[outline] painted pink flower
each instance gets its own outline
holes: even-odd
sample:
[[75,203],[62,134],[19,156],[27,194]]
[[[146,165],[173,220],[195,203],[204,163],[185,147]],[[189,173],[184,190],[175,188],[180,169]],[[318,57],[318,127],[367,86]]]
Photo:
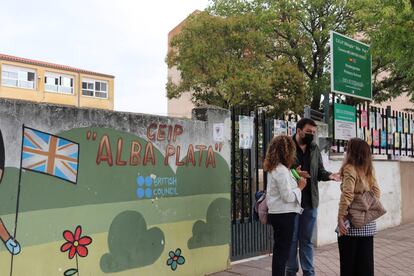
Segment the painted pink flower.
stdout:
[[63,252],[69,251],[68,257],[71,259],[77,254],[81,257],[86,257],[88,254],[88,250],[86,246],[92,243],[92,238],[88,236],[85,236],[81,237],[82,230],[81,226],[77,226],[74,233],[68,230],[63,231],[63,236],[64,238],[67,242],[62,245],[60,249],[62,253]]

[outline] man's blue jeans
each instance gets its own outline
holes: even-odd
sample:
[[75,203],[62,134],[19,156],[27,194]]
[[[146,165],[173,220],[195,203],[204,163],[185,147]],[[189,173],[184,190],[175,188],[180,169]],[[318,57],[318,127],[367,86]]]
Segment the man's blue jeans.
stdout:
[[292,244],[289,257],[286,268],[286,275],[289,276],[295,275],[299,270],[298,260],[297,256],[298,246],[299,248],[299,254],[300,262],[303,273],[304,276],[311,276],[315,275],[313,263],[313,253],[314,249],[312,239],[314,227],[316,222],[317,214],[317,208],[305,208],[302,214],[296,217],[294,231],[292,240]]

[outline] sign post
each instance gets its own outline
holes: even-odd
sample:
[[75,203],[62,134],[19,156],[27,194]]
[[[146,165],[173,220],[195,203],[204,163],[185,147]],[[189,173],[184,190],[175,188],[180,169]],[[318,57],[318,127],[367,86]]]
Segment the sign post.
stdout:
[[369,46],[365,44],[332,31],[331,32],[331,92],[372,101],[372,92],[371,69],[372,66],[371,53]]

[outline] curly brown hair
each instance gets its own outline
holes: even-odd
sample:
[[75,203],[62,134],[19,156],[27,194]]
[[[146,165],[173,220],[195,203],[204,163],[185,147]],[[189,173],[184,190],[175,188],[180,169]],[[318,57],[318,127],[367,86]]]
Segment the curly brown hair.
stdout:
[[293,140],[290,136],[283,135],[279,136],[273,138],[270,143],[267,150],[266,155],[264,162],[264,171],[269,172],[276,168],[280,164],[282,164],[289,168],[294,164],[296,156],[296,146]]

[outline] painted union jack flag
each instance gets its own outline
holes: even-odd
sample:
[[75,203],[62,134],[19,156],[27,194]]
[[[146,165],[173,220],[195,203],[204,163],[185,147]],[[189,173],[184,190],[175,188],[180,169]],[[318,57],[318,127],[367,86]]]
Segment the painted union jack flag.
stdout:
[[71,182],[76,184],[78,171],[79,149],[79,144],[69,140],[30,128],[24,126],[23,131],[22,164],[24,169],[42,173],[54,176]]

